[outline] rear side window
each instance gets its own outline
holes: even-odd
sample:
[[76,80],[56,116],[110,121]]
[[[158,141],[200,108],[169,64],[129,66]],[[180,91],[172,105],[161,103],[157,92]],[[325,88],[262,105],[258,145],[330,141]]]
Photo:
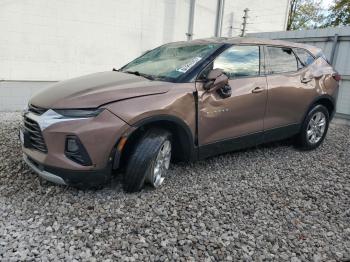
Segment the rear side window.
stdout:
[[316,58],[322,57],[320,58],[324,59],[328,64],[332,64],[330,62],[322,51],[320,52],[316,55]]
[[269,73],[278,73],[293,72],[298,70],[298,64],[297,59],[293,52],[291,48],[273,47],[267,47],[267,49],[269,60]]
[[299,48],[294,48],[296,49],[293,49],[295,53],[298,57],[299,58],[301,63],[302,63],[302,66],[307,66],[313,62],[314,60],[314,58],[310,53],[303,49]]
[[248,77],[259,76],[260,72],[260,50],[259,46],[242,46],[236,45],[238,46],[233,46],[229,48],[222,53],[214,60],[213,65],[214,69],[218,68],[222,69],[229,78]]

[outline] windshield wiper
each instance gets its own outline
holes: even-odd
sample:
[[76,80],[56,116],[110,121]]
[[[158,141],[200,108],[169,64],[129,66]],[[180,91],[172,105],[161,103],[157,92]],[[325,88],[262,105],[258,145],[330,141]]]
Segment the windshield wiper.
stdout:
[[150,75],[144,74],[137,71],[124,71],[124,73],[134,74],[135,75],[143,77],[150,80],[154,80],[154,77]]

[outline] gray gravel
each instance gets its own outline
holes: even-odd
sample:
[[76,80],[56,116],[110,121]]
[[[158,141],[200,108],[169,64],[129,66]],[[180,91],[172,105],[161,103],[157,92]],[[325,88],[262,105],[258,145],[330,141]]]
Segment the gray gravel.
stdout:
[[310,152],[299,152],[286,142],[273,144],[217,157],[191,164],[179,164],[172,167],[171,174],[164,187],[157,190],[146,189],[137,194],[124,194],[117,178],[103,189],[84,191],[69,187],[59,186],[42,181],[25,166],[21,159],[20,145],[16,138],[20,118],[18,113],[0,113],[0,120],[0,260],[81,260],[85,261],[104,260],[122,260],[126,261],[145,260],[241,260],[250,261],[272,260],[283,261],[342,261],[350,258],[350,127],[331,125],[327,140],[318,150]]

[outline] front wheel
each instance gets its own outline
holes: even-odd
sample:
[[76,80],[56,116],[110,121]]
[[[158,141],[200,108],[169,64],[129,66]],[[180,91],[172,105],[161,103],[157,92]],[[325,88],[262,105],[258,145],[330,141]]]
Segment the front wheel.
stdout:
[[329,114],[327,108],[321,105],[315,105],[309,112],[304,121],[300,132],[297,137],[297,145],[302,149],[307,150],[311,150],[317,148],[323,141],[327,133],[329,124]]
[[128,162],[124,179],[124,190],[127,192],[137,192],[147,183],[156,188],[162,185],[165,179],[170,164],[172,149],[171,138],[171,134],[167,131],[160,129],[150,129],[137,141],[133,151],[130,156]]

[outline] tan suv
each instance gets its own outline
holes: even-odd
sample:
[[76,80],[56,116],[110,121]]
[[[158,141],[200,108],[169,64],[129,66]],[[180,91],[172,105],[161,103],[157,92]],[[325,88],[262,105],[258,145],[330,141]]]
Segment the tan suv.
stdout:
[[122,171],[124,178],[124,189],[129,192],[139,191],[146,183],[158,188],[164,181],[171,161],[192,161],[243,148],[255,146],[262,143],[294,137],[298,146],[304,149],[314,149],[321,144],[327,132],[329,122],[334,114],[340,76],[331,68],[319,48],[289,42],[242,38],[216,38],[166,44],[148,52],[118,70],[93,74],[57,83],[37,94],[30,100],[28,108],[24,113],[24,120],[20,135],[23,146],[23,156],[27,164],[42,177],[55,183],[79,186],[92,186],[107,182],[115,171]]

